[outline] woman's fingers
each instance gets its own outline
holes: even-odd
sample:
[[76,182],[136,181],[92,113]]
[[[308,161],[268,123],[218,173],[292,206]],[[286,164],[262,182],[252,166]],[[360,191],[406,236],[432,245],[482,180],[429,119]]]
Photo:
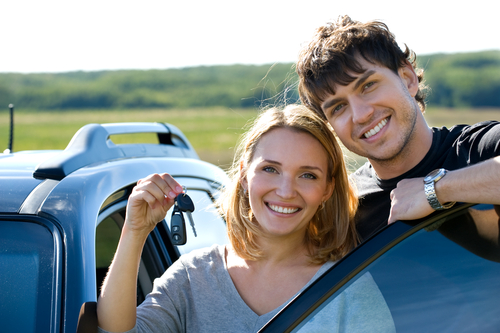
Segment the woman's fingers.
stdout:
[[152,174],[145,178],[138,181],[129,198],[127,210],[127,221],[135,230],[145,230],[150,231],[158,222],[162,220],[170,207],[174,204],[175,198],[178,194],[182,193],[182,188],[179,183],[172,178],[169,174]]
[[[153,174],[138,182],[138,190],[147,192],[157,200],[160,204],[164,205],[169,203],[173,205],[173,201],[178,194],[182,193],[182,188],[177,181],[174,180],[170,175],[165,173],[161,175],[157,174]],[[154,205],[154,201],[153,203],[148,195],[148,199],[144,198],[152,208]]]
[[182,193],[183,189],[181,185],[170,175],[167,173],[165,173],[158,176],[165,182],[166,186],[162,188],[164,194],[168,196],[169,198],[174,199],[178,194]]

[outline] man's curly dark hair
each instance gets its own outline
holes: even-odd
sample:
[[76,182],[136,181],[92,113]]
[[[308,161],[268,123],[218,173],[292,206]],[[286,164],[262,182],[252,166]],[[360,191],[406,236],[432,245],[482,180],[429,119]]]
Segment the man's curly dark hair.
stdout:
[[426,88],[423,78],[423,70],[416,67],[416,54],[405,45],[405,51],[401,50],[396,41],[394,36],[383,22],[375,21],[364,23],[352,20],[349,16],[340,16],[336,22],[330,22],[318,28],[312,40],[300,52],[296,68],[299,78],[298,86],[300,98],[303,104],[325,118],[321,105],[328,94],[334,94],[335,85],[347,85],[355,79],[348,73],[356,73],[361,74],[365,71],[357,60],[360,56],[369,62],[387,67],[398,75],[398,69],[410,63],[417,74],[419,82],[419,89],[415,98],[423,113],[425,109]]

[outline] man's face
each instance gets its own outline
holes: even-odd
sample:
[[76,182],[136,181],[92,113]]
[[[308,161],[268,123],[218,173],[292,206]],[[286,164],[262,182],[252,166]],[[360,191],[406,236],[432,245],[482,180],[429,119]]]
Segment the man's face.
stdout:
[[[418,134],[415,130],[419,117],[423,120],[420,109],[414,98],[418,90],[418,81],[414,72],[410,65],[400,68],[397,74],[386,67],[371,63],[360,57],[358,61],[365,70],[363,74],[348,73],[356,79],[346,86],[339,85],[335,86],[335,94],[329,94],[320,106],[340,139],[349,150],[359,155],[366,157],[372,162],[383,164],[396,162],[405,159],[409,153],[416,154],[414,147],[418,149]],[[416,152],[420,155],[420,151]]]

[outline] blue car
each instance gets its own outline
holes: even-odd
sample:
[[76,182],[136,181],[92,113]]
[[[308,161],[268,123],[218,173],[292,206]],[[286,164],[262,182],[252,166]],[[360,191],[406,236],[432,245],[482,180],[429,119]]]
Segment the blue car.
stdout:
[[[191,226],[187,224],[187,243],[181,246],[173,245],[170,238],[170,212],[149,237],[143,253],[138,281],[138,304],[152,288],[152,281],[159,276],[182,254],[197,248],[226,243],[225,221],[219,216],[213,204],[219,189],[227,180],[225,172],[217,166],[201,161],[183,133],[173,125],[158,123],[87,124],[77,132],[64,151],[28,151],[0,154],[0,320],[2,332],[76,332],[81,304],[96,301],[102,281],[113,256],[123,223],[128,196],[138,180],[152,173],[169,172],[184,186],[195,205],[194,218],[197,236],[193,234]],[[157,133],[158,144],[139,144],[117,145],[110,140],[115,134],[144,133]]]
[[[0,154],[0,322],[1,332],[96,332],[95,304],[100,287],[117,245],[129,194],[138,180],[152,173],[170,172],[185,188],[197,207],[193,213],[197,237],[188,223],[186,245],[175,246],[170,231],[170,212],[149,236],[143,252],[138,278],[138,305],[152,288],[153,280],[160,275],[182,254],[194,249],[227,242],[225,222],[218,214],[213,204],[220,188],[228,179],[220,168],[200,160],[184,135],[172,125],[154,123],[126,123],[120,124],[87,125],[77,133],[64,151],[34,151]],[[259,332],[346,332],[345,327],[355,327],[351,332],[413,332],[500,332],[500,255],[498,233],[499,224],[498,206],[459,204],[452,208],[415,221],[398,221],[381,230],[357,247],[299,295],[262,328]],[[110,139],[116,134],[148,132],[157,134],[159,144],[139,144],[117,145]],[[491,227],[492,233],[478,232],[485,223]],[[368,283],[371,289],[370,296],[360,285]]]

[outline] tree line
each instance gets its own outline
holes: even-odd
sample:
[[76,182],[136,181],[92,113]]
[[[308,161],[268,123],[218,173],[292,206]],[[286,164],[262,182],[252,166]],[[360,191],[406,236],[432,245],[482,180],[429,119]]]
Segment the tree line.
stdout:
[[[216,106],[223,106],[233,108],[253,108],[274,104],[298,102],[298,96],[296,84],[297,78],[293,64],[279,63],[272,65],[245,65],[205,66],[175,69],[155,70],[125,70],[109,71],[23,74],[17,73],[0,73],[0,105],[6,106],[11,102],[21,109],[52,110],[106,108],[112,109],[135,108],[196,108]],[[459,107],[500,107],[500,51],[485,51],[484,52],[453,54],[437,54],[418,57],[418,66],[424,68],[426,82],[431,88],[428,98],[428,106]]]

